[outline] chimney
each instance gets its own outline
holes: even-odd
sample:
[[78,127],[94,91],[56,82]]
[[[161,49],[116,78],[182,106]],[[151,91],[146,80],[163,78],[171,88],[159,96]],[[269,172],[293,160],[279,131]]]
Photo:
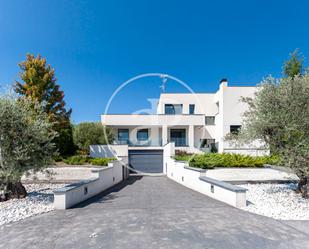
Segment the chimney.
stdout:
[[222,86],[227,87],[228,85],[228,80],[225,78],[223,78],[220,82],[220,88],[221,86],[224,87]]

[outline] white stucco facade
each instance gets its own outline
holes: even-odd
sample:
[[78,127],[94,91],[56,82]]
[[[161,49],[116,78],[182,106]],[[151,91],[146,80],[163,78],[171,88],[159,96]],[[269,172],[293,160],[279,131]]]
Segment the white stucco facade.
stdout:
[[170,142],[175,142],[176,150],[183,150],[196,153],[209,150],[215,146],[219,152],[226,152],[264,155],[268,151],[259,143],[244,145],[238,148],[224,141],[224,137],[233,130],[241,128],[243,119],[242,114],[247,110],[247,105],[239,100],[243,97],[253,97],[257,87],[229,87],[227,81],[223,80],[220,84],[218,91],[215,93],[162,93],[157,105],[156,114],[146,115],[116,115],[110,114],[101,116],[102,124],[111,127],[115,133],[116,143],[121,144],[126,143],[131,147],[161,147]]

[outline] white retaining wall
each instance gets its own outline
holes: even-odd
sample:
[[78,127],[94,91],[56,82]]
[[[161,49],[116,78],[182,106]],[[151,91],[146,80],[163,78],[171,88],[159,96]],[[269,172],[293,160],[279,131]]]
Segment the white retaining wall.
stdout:
[[128,157],[128,145],[90,145],[90,157],[97,158],[103,158],[110,157],[108,158],[115,157]]
[[89,179],[76,183],[68,185],[62,188],[58,189],[54,191],[54,205],[55,209],[67,209],[98,194],[103,191],[122,181],[123,179],[123,164],[119,161],[115,161],[110,163],[109,163],[107,167],[103,167],[92,170],[93,178]]
[[[171,157],[173,149],[173,144],[167,144],[164,148],[164,173],[171,179],[191,189],[223,202],[239,208],[246,206],[246,189],[224,182],[213,179],[205,176],[205,170],[196,168],[192,168],[188,166],[186,162],[177,162]],[[170,155],[167,153],[171,153]]]

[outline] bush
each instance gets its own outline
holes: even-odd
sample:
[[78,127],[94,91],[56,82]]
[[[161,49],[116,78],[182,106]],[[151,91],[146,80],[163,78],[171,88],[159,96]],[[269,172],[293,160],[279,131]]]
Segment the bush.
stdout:
[[114,137],[112,131],[109,127],[105,127],[100,123],[88,122],[84,122],[86,123],[81,123],[75,126],[73,132],[73,136],[74,142],[78,148],[78,150],[82,151],[85,154],[89,154],[89,145],[104,144],[110,143],[113,141]]
[[94,159],[90,159],[90,161],[92,165],[107,166],[109,162],[113,161],[116,159],[114,158],[92,158]]
[[89,164],[101,166],[107,166],[109,162],[113,161],[116,159],[114,158],[92,158],[85,156],[75,155],[77,156],[72,156],[65,159],[63,159],[63,162],[70,165],[80,165]]
[[187,161],[194,155],[191,153],[189,153],[185,151],[181,150],[175,150],[175,160],[180,161]]
[[67,164],[74,165],[80,165],[87,164],[89,163],[89,159],[88,157],[76,155],[77,156],[72,156],[65,159],[63,159],[63,162]]
[[190,166],[195,167],[207,169],[211,169],[217,167],[262,167],[266,164],[277,164],[280,162],[280,158],[277,156],[253,156],[237,154],[223,153],[206,153],[204,154],[196,155],[189,157],[175,157],[176,160],[182,159],[186,159],[188,161]]

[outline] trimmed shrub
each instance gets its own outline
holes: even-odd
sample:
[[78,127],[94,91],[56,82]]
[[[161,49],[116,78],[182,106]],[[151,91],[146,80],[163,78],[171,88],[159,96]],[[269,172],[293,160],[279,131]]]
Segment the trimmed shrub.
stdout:
[[81,165],[89,163],[89,158],[84,156],[76,155],[74,156],[69,157],[65,159],[63,159],[63,161],[64,163],[72,165]]
[[276,164],[280,163],[280,158],[277,156],[253,156],[237,154],[225,153],[207,153],[203,154],[197,154],[193,156],[183,157],[175,157],[176,160],[184,160],[188,161],[190,166],[195,167],[207,169],[211,169],[217,167],[262,167],[266,164]]
[[191,153],[189,153],[185,151],[181,150],[175,150],[175,160],[180,161],[187,161],[194,155]]
[[92,165],[107,166],[109,162],[113,161],[116,159],[114,158],[93,158],[91,159],[90,160],[90,161]]
[[92,158],[85,156],[75,155],[77,156],[72,156],[65,159],[63,159],[63,162],[70,165],[81,165],[90,164],[100,166],[107,166],[109,162],[113,161],[116,159],[114,158]]

